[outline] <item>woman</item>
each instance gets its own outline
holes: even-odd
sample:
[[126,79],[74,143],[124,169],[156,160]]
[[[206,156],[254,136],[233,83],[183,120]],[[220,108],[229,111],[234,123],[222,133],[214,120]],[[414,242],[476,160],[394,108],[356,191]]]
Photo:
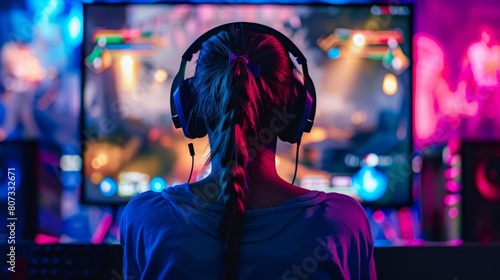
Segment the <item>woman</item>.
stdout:
[[[122,244],[124,248],[124,274],[131,279],[222,279],[376,279],[373,257],[373,242],[368,221],[362,207],[352,198],[339,194],[305,190],[285,181],[277,174],[275,159],[278,130],[289,122],[282,116],[276,117],[276,112],[281,112],[298,100],[298,90],[301,85],[285,47],[273,36],[242,29],[219,32],[203,43],[194,76],[191,80],[192,86],[196,91],[196,103],[192,117],[201,119],[208,133],[211,151],[209,162],[213,170],[205,179],[168,188],[161,193],[145,192],[130,201],[123,214],[120,227]],[[259,131],[268,131],[265,138]]]

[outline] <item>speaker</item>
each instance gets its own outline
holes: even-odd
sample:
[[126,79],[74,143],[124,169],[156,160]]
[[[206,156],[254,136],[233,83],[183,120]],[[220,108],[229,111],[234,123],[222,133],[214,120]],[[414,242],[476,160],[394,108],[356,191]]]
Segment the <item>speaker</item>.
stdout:
[[500,241],[500,142],[474,142],[464,141],[462,144],[462,210],[462,237],[463,241],[486,243]]
[[428,146],[422,149],[420,154],[422,161],[419,177],[417,176],[420,192],[419,197],[421,209],[421,221],[423,238],[427,241],[446,241],[460,239],[460,225],[461,193],[460,185],[461,175],[461,169],[460,140],[451,139],[445,144]]
[[443,241],[448,240],[447,231],[444,225],[446,217],[445,212],[445,206],[443,202],[446,192],[445,184],[446,180],[444,174],[446,167],[443,161],[443,151],[445,147],[443,144],[439,146],[429,146],[422,150],[421,154],[422,160],[422,164],[420,173],[421,209],[422,234],[424,239],[427,241]]

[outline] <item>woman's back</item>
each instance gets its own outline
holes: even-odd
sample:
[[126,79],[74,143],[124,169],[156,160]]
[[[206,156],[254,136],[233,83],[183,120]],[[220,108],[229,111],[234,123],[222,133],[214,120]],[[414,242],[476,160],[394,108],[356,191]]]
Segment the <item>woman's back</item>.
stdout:
[[[148,192],[138,196],[131,201],[123,214],[121,226],[121,241],[125,249],[125,274],[148,279],[211,279],[223,280],[256,279],[375,279],[373,259],[373,244],[367,219],[361,206],[354,199],[341,195],[307,191],[283,180],[276,171],[276,150],[278,138],[286,142],[299,145],[303,132],[309,132],[314,121],[315,107],[315,90],[307,70],[306,59],[292,42],[282,34],[268,27],[247,23],[230,23],[207,32],[192,44],[183,57],[179,72],[174,79],[171,97],[171,108],[173,121],[177,128],[182,128],[185,136],[192,139],[208,136],[210,144],[210,155],[208,161],[212,170],[205,181],[168,188],[161,193]],[[192,78],[184,79],[186,62],[199,49],[195,74]],[[302,73],[297,72],[289,54],[295,55],[302,66]]]
[[[339,194],[312,191],[287,201],[274,207],[245,211],[244,228],[241,244],[241,254],[238,272],[239,279],[374,279],[373,244],[369,225],[362,207],[352,198]],[[225,209],[222,205],[206,203],[185,184],[169,188],[161,193],[146,192],[133,199],[126,208],[120,229],[122,241],[135,246],[125,246],[126,275],[147,279],[222,279],[224,266],[221,257],[222,244],[218,231],[221,215]]]

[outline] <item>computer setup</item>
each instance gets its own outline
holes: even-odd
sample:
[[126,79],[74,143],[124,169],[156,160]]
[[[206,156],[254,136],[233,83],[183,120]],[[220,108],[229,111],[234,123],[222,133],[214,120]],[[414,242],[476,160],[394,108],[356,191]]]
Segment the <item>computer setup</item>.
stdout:
[[[412,136],[411,123],[412,77],[411,56],[413,11],[410,5],[257,4],[193,4],[168,2],[143,4],[123,3],[91,3],[83,5],[82,80],[81,119],[82,183],[79,189],[83,204],[110,207],[113,218],[103,214],[92,243],[105,243],[107,232],[116,221],[114,214],[136,195],[147,190],[159,191],[186,181],[190,175],[191,161],[187,139],[172,125],[169,102],[170,88],[183,52],[202,33],[221,24],[236,21],[256,22],[272,27],[290,38],[308,58],[309,71],[316,87],[318,104],[315,124],[310,134],[303,135],[295,184],[308,189],[342,193],[352,196],[366,206],[398,208],[412,204]],[[119,245],[106,246],[86,244],[19,244],[23,251],[27,278],[54,279],[72,274],[73,279],[105,275],[118,280],[121,274]],[[277,152],[277,170],[283,178],[292,181],[295,159],[295,146],[279,142]],[[40,226],[45,236],[60,236],[64,230],[57,206],[48,204]],[[211,171],[204,164],[209,152],[207,139],[192,140],[196,151],[193,179],[201,179]],[[107,254],[118,257],[93,270],[87,261]],[[186,76],[194,74],[195,62],[188,64]],[[46,167],[42,174],[57,173],[57,169]],[[72,273],[68,268],[80,264]],[[53,192],[62,200],[61,193]]]
[[[295,184],[307,189],[342,193],[357,199],[367,212],[375,242],[376,273],[383,279],[488,279],[497,274],[495,270],[500,250],[492,243],[500,240],[499,142],[495,111],[498,106],[498,63],[488,58],[496,54],[498,43],[498,9],[493,0],[483,1],[478,5],[466,0],[451,5],[440,1],[397,1],[351,1],[364,4],[341,4],[298,1],[246,3],[239,1],[153,1],[145,0],[123,1],[106,0],[54,1],[21,0],[0,3],[0,39],[2,55],[0,67],[0,168],[16,170],[16,210],[20,223],[16,224],[16,274],[10,273],[7,253],[0,256],[0,279],[122,279],[122,249],[118,242],[118,221],[121,211],[134,196],[149,190],[160,191],[187,181],[191,173],[191,155],[187,144],[194,143],[195,157],[191,183],[210,174],[210,165],[204,165],[210,151],[207,139],[189,140],[172,124],[169,100],[171,86],[183,53],[189,45],[205,31],[225,23],[237,21],[255,22],[269,26],[289,37],[308,58],[309,73],[315,83],[318,103],[315,124],[311,132],[304,134],[300,147]],[[295,145],[279,142],[276,161],[279,175],[292,182],[296,160]],[[7,209],[8,172],[0,172],[0,206]],[[8,227],[0,232],[0,251],[9,253],[10,248]],[[65,150],[46,145],[46,141],[68,144]],[[186,77],[193,76],[196,57],[188,65]],[[14,70],[20,67],[30,70],[17,75]],[[0,211],[0,219],[7,220],[8,212]],[[67,147],[78,142],[80,150]],[[23,55],[25,60],[8,59]],[[420,152],[415,159],[413,148]]]
[[[187,146],[189,141],[171,125],[169,101],[170,88],[183,52],[193,40],[206,31],[221,24],[236,21],[256,22],[275,28],[290,38],[308,58],[309,70],[316,87],[318,103],[316,122],[310,134],[304,134],[300,152],[296,184],[308,189],[343,193],[354,197],[366,206],[389,207],[400,207],[412,204],[412,132],[411,127],[412,73],[410,64],[412,37],[412,7],[407,5],[253,4],[186,4],[179,3],[123,4],[95,4],[84,5],[83,70],[82,120],[83,172],[82,198],[85,203],[108,205],[124,205],[135,195],[148,190],[158,191],[186,181],[190,175],[191,159]],[[295,161],[295,146],[279,142],[277,153],[277,170],[284,179],[292,180]],[[196,150],[194,178],[203,178],[210,170],[203,165],[209,151],[207,138],[193,141]],[[188,67],[186,76],[194,74],[194,61]]]

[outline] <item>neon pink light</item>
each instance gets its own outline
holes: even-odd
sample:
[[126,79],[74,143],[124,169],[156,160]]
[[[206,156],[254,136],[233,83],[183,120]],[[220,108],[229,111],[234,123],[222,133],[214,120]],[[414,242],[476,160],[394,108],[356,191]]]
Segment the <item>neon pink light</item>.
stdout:
[[452,206],[458,204],[461,200],[461,198],[459,194],[449,194],[444,197],[444,201],[445,205],[450,206]]
[[447,180],[445,184],[447,190],[451,192],[459,192],[461,188],[461,184],[453,180]]
[[425,245],[425,240],[419,239],[415,239],[413,240],[405,241],[404,244],[406,246],[420,246]]
[[402,236],[404,240],[413,240],[414,238],[413,225],[412,214],[410,209],[408,208],[401,208],[398,213],[399,217],[399,221],[400,223]]
[[461,160],[461,156],[458,154],[454,153],[451,151],[452,149],[449,145],[446,150],[448,150],[447,154],[443,152],[443,160],[447,165],[454,166],[460,164]]
[[101,244],[105,238],[113,220],[113,216],[109,213],[105,213],[102,218],[91,239],[91,243],[96,244]]
[[444,173],[445,178],[450,179],[454,179],[461,175],[461,170],[459,166],[455,166],[457,167],[452,167],[445,170]]
[[460,153],[461,145],[461,139],[459,138],[452,138],[448,140],[447,146],[449,150],[450,154],[450,163],[448,164],[452,165],[460,162],[461,160],[459,153]]
[[396,241],[397,239],[397,235],[396,231],[389,221],[386,218],[384,213],[380,210],[377,210],[373,212],[372,217],[375,222],[379,225],[386,239],[390,241]]
[[372,215],[373,220],[378,223],[382,223],[385,219],[385,214],[380,210],[376,210]]
[[459,212],[457,208],[455,207],[452,207],[450,210],[449,208],[448,215],[451,219],[454,219],[458,217]]
[[[460,80],[454,90],[451,89],[450,83],[445,77],[447,65],[444,49],[437,40],[426,34],[416,34],[414,42],[414,58],[415,64],[414,73],[414,86],[415,90],[414,101],[415,106],[414,111],[414,116],[415,138],[424,142],[438,143],[446,141],[450,136],[448,133],[448,126],[455,126],[459,125],[463,118],[476,115],[478,111],[478,103],[466,100],[467,92],[468,80]],[[500,51],[488,56],[488,63],[482,63],[486,53],[486,49],[478,47],[468,58],[472,58],[475,62],[479,62],[478,70],[472,67],[470,72],[484,74],[484,65],[488,64],[491,69],[496,60],[496,57],[500,57]],[[481,77],[482,80],[488,80],[487,84],[493,86],[497,81],[492,79]],[[491,48],[490,54],[494,48]],[[477,83],[482,85],[485,83]]]
[[59,243],[60,239],[57,237],[47,235],[39,233],[35,235],[35,244],[52,244]]
[[495,61],[498,57],[498,50],[496,47],[492,46],[486,40],[482,39],[481,40],[474,42],[467,48],[467,52],[466,54],[472,71],[472,75],[474,79],[478,86],[488,87],[489,86],[494,87],[498,85],[497,73],[494,65]]
[[439,116],[437,112],[433,109],[436,98],[435,93],[437,85],[443,81],[442,74],[444,67],[444,55],[443,48],[432,38],[423,34],[419,34],[415,36],[415,50],[414,54],[415,64],[415,93],[414,97],[415,107],[415,136],[419,139],[428,139],[433,135],[436,129]]

